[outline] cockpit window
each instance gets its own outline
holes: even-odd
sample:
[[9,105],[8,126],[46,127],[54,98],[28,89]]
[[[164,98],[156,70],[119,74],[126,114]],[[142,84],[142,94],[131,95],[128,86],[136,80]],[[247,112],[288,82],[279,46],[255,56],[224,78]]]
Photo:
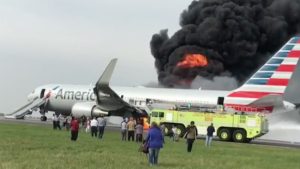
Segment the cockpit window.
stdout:
[[58,86],[55,87],[51,90],[55,90],[60,87]]

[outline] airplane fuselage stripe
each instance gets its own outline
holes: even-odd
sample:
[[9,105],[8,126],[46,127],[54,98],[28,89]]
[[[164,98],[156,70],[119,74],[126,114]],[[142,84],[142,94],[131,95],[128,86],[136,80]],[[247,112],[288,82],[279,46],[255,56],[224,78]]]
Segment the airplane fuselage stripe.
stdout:
[[282,86],[287,86],[289,82],[289,79],[282,79],[274,78],[270,78],[267,83],[267,85],[271,85]]
[[260,98],[267,95],[272,94],[282,94],[280,93],[261,92],[257,92],[243,91],[242,91],[239,91],[231,93],[228,97],[233,97],[248,98]]

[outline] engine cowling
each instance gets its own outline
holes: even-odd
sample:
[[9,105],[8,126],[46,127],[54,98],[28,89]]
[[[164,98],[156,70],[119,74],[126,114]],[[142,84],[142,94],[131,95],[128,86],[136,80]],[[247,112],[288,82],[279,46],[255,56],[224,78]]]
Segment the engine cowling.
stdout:
[[97,107],[98,106],[94,104],[96,103],[88,102],[83,102],[81,103],[77,103],[73,105],[72,110],[72,115],[75,117],[80,117],[84,116],[89,117],[97,117],[102,116],[100,115],[107,116],[108,114],[108,112],[103,111]]

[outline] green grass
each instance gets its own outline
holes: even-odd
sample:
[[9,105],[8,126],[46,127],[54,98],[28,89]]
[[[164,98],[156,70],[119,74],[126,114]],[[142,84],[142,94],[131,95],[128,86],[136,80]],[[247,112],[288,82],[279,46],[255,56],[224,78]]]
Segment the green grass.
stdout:
[[[79,139],[75,142],[71,142],[69,132],[63,131],[53,131],[49,125],[11,124],[0,123],[0,169],[46,169],[50,168],[79,169],[92,169],[96,168],[115,169],[153,168],[149,166],[145,155],[137,151],[139,144],[132,142],[120,142],[120,133],[116,131],[105,131],[104,139],[100,141],[83,132],[79,132]],[[194,145],[192,153],[188,154],[186,151],[186,145],[183,139],[175,143],[166,138],[166,143],[160,153],[159,158],[159,166],[154,168],[175,168],[181,169],[186,168],[199,169],[197,168],[211,169],[300,169],[300,149],[294,148],[286,148],[258,145],[221,142],[214,142],[211,149],[204,148],[204,140],[197,140]]]

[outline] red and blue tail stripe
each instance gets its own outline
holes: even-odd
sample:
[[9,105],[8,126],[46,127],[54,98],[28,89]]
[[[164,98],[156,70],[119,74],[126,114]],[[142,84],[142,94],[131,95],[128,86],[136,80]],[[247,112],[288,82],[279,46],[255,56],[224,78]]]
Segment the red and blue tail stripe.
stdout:
[[282,95],[288,85],[293,73],[297,66],[300,56],[300,37],[293,37],[274,55],[243,85],[239,88],[235,90],[226,97],[224,103],[225,103],[225,107],[229,107],[241,110],[241,108],[248,108],[253,109],[254,107],[260,110],[264,107],[269,110],[275,105],[268,104],[264,105],[260,105],[256,107],[252,103],[264,97],[271,95]]

